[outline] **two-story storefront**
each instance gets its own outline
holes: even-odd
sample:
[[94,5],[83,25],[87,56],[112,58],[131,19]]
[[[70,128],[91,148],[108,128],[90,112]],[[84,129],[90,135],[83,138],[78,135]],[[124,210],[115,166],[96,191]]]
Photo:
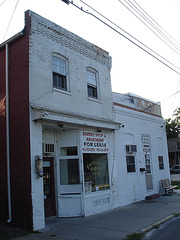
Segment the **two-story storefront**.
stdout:
[[[159,180],[169,176],[167,154],[166,137],[162,127],[164,121],[156,108],[151,115],[133,103],[133,97],[112,94],[110,77],[111,63],[111,58],[107,52],[59,26],[28,10],[25,14],[25,26],[24,30],[0,45],[0,77],[1,81],[0,96],[0,129],[1,135],[0,144],[1,160],[0,179],[2,196],[0,200],[1,212],[1,218],[38,230],[45,227],[45,218],[49,216],[65,217],[86,216],[98,213],[144,199],[150,194],[159,193]],[[138,103],[142,103],[142,98]],[[149,102],[145,104],[153,104]]]

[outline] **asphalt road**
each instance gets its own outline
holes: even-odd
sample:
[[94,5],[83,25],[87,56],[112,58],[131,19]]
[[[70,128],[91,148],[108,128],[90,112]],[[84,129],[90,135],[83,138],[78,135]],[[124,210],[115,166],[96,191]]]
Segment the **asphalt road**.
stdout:
[[180,217],[174,217],[174,218],[170,220],[159,226],[159,228],[151,230],[151,231],[147,233],[143,240],[180,240]]

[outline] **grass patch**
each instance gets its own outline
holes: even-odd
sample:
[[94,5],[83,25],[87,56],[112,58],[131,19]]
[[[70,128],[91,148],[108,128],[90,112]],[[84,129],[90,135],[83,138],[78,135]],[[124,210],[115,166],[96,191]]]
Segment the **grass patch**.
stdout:
[[157,229],[161,226],[158,224],[154,225],[153,224],[153,229]]
[[138,232],[130,234],[129,234],[124,238],[122,239],[125,240],[140,240],[144,237],[144,233]]
[[180,181],[171,181],[171,185],[177,185],[177,188],[175,189],[180,189]]

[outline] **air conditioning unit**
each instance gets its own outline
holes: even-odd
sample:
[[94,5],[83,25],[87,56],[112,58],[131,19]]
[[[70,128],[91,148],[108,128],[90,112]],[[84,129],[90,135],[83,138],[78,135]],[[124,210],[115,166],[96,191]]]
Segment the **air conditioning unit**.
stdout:
[[47,144],[43,143],[43,153],[46,154],[54,154],[54,144]]
[[126,152],[131,153],[137,152],[137,145],[126,145]]

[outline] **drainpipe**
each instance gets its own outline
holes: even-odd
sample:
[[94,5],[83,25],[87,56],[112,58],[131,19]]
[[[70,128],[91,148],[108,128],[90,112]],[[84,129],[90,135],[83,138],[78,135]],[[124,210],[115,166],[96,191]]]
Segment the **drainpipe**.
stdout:
[[12,220],[11,209],[11,191],[10,174],[10,157],[9,140],[9,84],[8,67],[8,44],[6,44],[6,49],[5,47],[6,53],[6,142],[7,160],[7,181],[8,199],[8,209],[9,219],[7,221],[9,224]]

